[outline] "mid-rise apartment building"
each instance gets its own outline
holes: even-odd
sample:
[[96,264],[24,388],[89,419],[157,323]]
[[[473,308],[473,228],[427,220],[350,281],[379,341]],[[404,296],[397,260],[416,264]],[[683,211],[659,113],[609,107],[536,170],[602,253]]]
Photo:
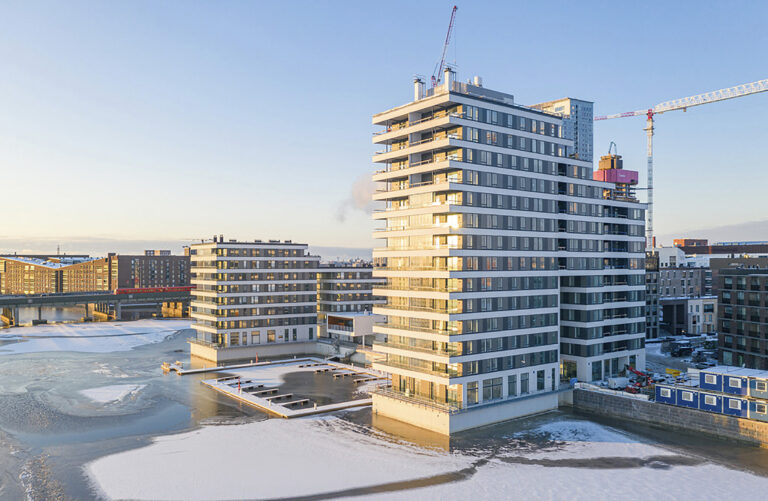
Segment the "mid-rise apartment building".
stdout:
[[721,268],[719,276],[719,334],[718,338],[719,358],[723,364],[755,369],[768,370],[768,267],[764,268]]
[[171,255],[161,251],[148,251],[143,255],[124,255],[111,253],[108,255],[110,274],[110,289],[171,287],[184,287],[190,285],[190,257],[186,255]]
[[[319,256],[310,255],[306,244],[275,240],[246,242],[213,237],[213,241],[192,245],[190,251],[193,291],[189,314],[195,321],[196,339],[191,342],[191,355],[217,362],[227,360],[252,359],[258,356],[287,354],[295,350],[302,353],[305,348],[300,344],[316,340],[317,330],[317,275],[319,267]],[[283,344],[289,348],[274,349],[269,347]]]
[[384,283],[385,279],[373,277],[373,267],[370,261],[355,260],[357,261],[333,262],[321,263],[317,278],[318,300],[318,321],[319,337],[327,337],[359,343],[369,343],[373,341],[372,325],[376,320],[380,320],[378,315],[373,315],[373,307],[384,302],[384,298],[373,295],[373,288]]
[[387,357],[373,366],[391,373],[393,390],[374,394],[374,412],[445,433],[555,408],[560,376],[589,381],[617,374],[628,364],[643,368],[645,327],[644,207],[635,201],[613,198],[613,184],[593,180],[592,163],[566,154],[573,141],[563,137],[563,117],[516,104],[511,95],[475,85],[455,82],[449,69],[444,84],[428,90],[417,80],[414,101],[373,116],[373,124],[385,127],[373,139],[385,148],[373,157],[383,168],[372,178],[386,186],[373,196],[386,206],[373,217],[385,224],[374,236],[384,239],[385,245],[374,249],[375,276],[387,278],[385,287],[373,291],[386,297],[386,304],[373,309],[387,320],[373,329],[388,339],[374,347]]
[[711,294],[711,285],[708,286],[711,275],[708,274],[709,270],[705,268],[683,267],[662,267],[659,271],[659,289],[661,298],[698,297]]
[[105,258],[62,256],[33,257],[23,256],[10,256],[0,257],[0,294],[33,294],[112,291],[116,289],[171,287],[189,286],[189,256],[176,256],[164,254],[121,255],[111,253]]

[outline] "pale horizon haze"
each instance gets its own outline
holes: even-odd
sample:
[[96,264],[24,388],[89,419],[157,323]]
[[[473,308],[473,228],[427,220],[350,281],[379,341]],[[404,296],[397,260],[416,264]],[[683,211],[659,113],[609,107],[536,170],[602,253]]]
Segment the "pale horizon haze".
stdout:
[[[411,101],[413,74],[431,75],[441,50],[453,2],[318,2],[174,1],[97,2],[9,1],[0,4],[0,201],[0,252],[70,253],[136,252],[157,246],[180,252],[182,246],[219,233],[235,239],[292,239],[335,256],[368,256],[373,245],[369,179],[374,170],[371,115]],[[532,104],[568,96],[593,101],[598,115],[646,109],[660,102],[768,78],[765,60],[767,4],[758,2],[476,2],[458,2],[456,33],[447,55],[462,81],[479,74],[488,88],[513,94],[519,104]],[[658,115],[654,140],[656,233],[662,244],[683,236],[725,240],[768,240],[767,166],[764,154],[768,93]],[[645,186],[646,140],[642,116],[599,122],[595,124],[595,161],[614,140],[627,168],[640,171],[641,186]]]

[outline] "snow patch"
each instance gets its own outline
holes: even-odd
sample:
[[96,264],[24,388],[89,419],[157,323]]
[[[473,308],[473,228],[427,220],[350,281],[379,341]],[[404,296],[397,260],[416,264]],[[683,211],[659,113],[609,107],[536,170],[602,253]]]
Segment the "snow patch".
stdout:
[[86,465],[86,472],[102,494],[111,499],[163,500],[174,499],[196,500],[277,498],[309,495],[413,479],[454,471],[469,466],[471,459],[462,456],[436,452],[385,440],[363,430],[369,430],[333,417],[304,419],[274,419],[241,425],[204,427],[193,432],[157,438],[151,446],[101,458]]
[[80,393],[95,402],[106,404],[121,401],[127,397],[136,395],[136,394],[147,385],[139,385],[125,384],[123,385],[113,385],[81,390]]

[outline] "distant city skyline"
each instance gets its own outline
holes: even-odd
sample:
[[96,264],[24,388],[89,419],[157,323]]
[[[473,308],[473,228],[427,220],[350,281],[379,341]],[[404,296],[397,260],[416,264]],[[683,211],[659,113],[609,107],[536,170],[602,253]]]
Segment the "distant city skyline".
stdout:
[[[430,74],[437,59],[453,2],[319,3],[163,2],[102,3],[10,2],[0,5],[0,54],[5,64],[0,83],[0,167],[3,173],[3,224],[0,230],[0,251],[55,251],[58,242],[66,252],[104,254],[110,241],[116,250],[142,251],[137,242],[177,242],[173,249],[215,233],[236,237],[291,239],[325,247],[365,249],[373,246],[369,179],[373,171],[370,114],[410,99],[413,74]],[[749,2],[717,4],[651,2],[640,5],[592,3],[552,4],[460,3],[454,42],[447,53],[461,80],[480,74],[490,88],[508,91],[523,105],[569,96],[594,101],[597,115],[641,109],[665,101],[768,77],[749,47],[764,47],[768,37],[762,27],[768,6]],[[725,240],[768,240],[768,219],[764,219],[765,162],[762,149],[768,93],[659,116],[655,136],[656,234],[662,244],[683,236]],[[645,137],[642,118],[625,118],[595,125],[595,161],[614,140],[627,168],[640,171],[640,186],[645,184]]]

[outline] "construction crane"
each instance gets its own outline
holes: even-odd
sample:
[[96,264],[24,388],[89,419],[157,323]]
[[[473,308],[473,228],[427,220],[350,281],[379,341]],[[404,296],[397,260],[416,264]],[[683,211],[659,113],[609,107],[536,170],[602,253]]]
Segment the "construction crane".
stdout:
[[688,97],[664,102],[656,105],[649,109],[610,115],[593,117],[595,121],[646,115],[646,125],[644,129],[647,133],[647,176],[648,180],[647,189],[647,213],[646,236],[646,247],[650,249],[653,245],[653,150],[654,116],[670,111],[680,110],[687,111],[687,108],[768,91],[768,79],[758,81]]
[[454,25],[457,7],[455,4],[452,9],[449,25],[440,60],[436,65],[431,80],[432,86],[433,88],[440,84],[445,63],[445,59]]

